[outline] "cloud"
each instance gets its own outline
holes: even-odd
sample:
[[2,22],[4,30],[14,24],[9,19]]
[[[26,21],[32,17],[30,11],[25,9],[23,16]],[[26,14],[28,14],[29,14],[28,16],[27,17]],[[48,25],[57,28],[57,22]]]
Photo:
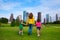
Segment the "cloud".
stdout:
[[[55,14],[57,13],[60,16],[60,7],[59,6],[60,6],[60,0],[38,0],[40,3],[37,2],[37,0],[24,0],[24,1],[21,1],[21,0],[19,2],[13,2],[11,3],[11,2],[4,3],[2,0],[0,0],[0,10],[6,10],[9,11],[9,14],[8,15],[5,15],[5,14],[1,14],[2,16],[5,16],[8,17],[8,15],[10,15],[12,13],[14,14],[14,18],[16,18],[18,15],[22,15],[23,16],[23,11],[25,11],[26,10],[27,12],[29,12],[29,13],[32,12],[34,14],[35,19],[37,19],[37,13],[40,12],[42,13],[42,21],[43,21],[43,19],[46,17],[46,14],[49,14],[50,16],[52,16],[53,20],[55,20]],[[35,6],[32,6],[30,5],[32,3],[36,4]],[[27,2],[27,4],[25,4]],[[36,3],[34,3],[35,1]],[[30,3],[28,4],[28,3]],[[24,5],[22,6],[22,5]],[[23,6],[25,6],[23,7]],[[38,4],[38,5],[37,5]],[[27,5],[28,5],[28,6]],[[30,6],[29,5],[30,5]],[[37,6],[36,5],[37,5]],[[57,7],[57,8],[56,8]]]
[[60,5],[60,0],[41,0],[41,4],[47,7],[47,6],[51,6]]
[[10,18],[10,14],[0,14],[0,18],[3,17],[10,19],[8,18]]
[[0,10],[7,10],[8,11],[13,10],[13,8],[19,5],[21,4],[18,2],[12,2],[14,3],[8,2],[4,2],[4,0],[0,0]]

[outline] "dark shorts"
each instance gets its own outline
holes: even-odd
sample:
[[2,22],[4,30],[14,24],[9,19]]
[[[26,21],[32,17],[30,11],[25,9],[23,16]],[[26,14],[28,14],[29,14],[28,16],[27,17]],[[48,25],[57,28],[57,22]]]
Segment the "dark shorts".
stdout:
[[37,27],[38,30],[42,29],[40,28],[42,27]]
[[24,29],[19,29],[22,30]]

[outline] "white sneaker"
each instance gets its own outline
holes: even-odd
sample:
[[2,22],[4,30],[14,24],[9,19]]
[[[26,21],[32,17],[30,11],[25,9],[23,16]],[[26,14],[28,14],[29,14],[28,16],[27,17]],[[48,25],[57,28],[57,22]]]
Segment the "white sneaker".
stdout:
[[38,33],[38,38],[40,36]]
[[20,36],[20,31],[19,34]]

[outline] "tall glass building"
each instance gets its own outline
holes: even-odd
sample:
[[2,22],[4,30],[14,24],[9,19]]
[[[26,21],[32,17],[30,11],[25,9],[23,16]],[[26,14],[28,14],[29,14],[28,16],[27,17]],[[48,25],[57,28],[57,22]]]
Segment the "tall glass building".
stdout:
[[14,18],[13,17],[13,13],[11,13],[10,19],[11,23]]
[[29,13],[27,11],[26,16],[26,20],[27,20]]
[[46,19],[44,17],[44,25],[46,23]]
[[50,22],[52,22],[52,17],[50,15]]
[[60,16],[59,19],[60,21]]
[[50,22],[49,21],[49,14],[46,14],[46,23]]
[[56,21],[58,21],[58,14],[56,14]]
[[38,12],[38,20],[39,18],[41,22],[41,12]]
[[28,16],[28,12],[24,11],[23,12],[23,21],[26,22]]

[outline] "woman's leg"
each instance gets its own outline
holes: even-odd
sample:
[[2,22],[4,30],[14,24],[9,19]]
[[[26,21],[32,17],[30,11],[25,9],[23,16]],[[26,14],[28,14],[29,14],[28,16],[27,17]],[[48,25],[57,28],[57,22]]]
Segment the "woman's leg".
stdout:
[[29,34],[32,34],[32,24],[29,24]]

